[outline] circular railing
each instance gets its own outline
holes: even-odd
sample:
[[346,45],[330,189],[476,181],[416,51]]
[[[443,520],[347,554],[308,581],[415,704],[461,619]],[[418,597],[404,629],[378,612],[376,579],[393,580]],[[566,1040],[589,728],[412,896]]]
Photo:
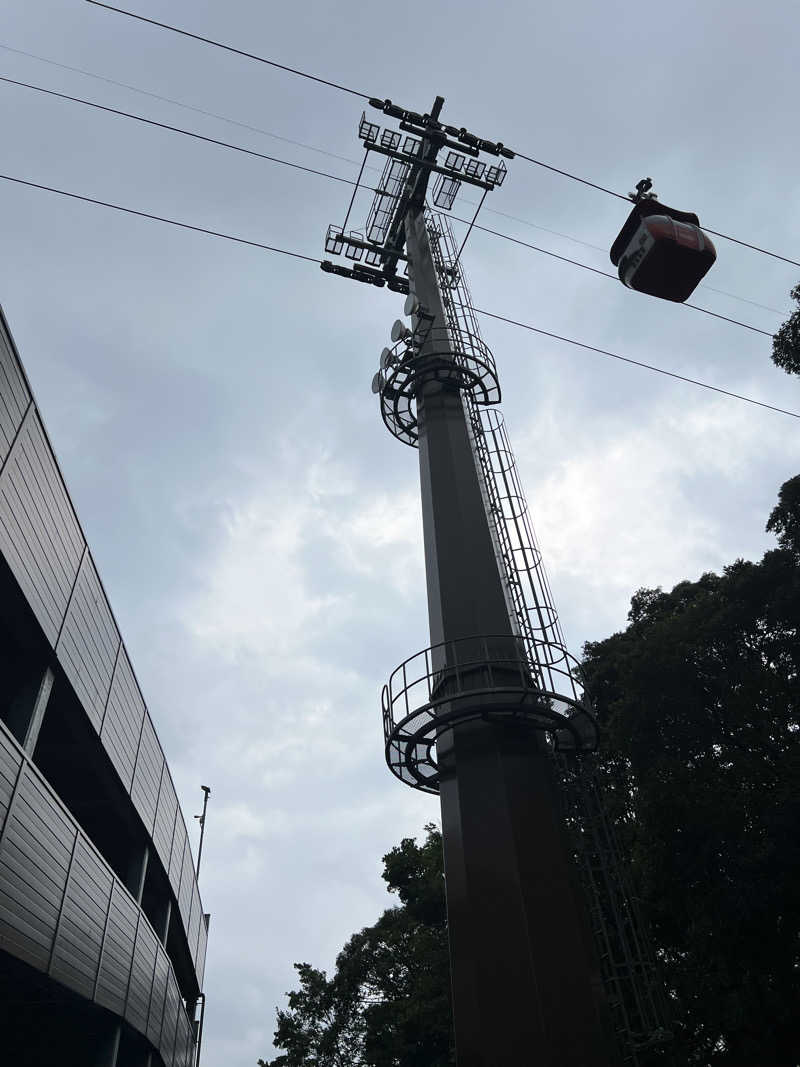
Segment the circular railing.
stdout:
[[513,722],[546,733],[555,751],[591,751],[597,746],[597,728],[590,704],[573,677],[580,665],[565,650],[561,664],[548,664],[544,669],[531,666],[522,638],[507,636],[466,638],[439,644],[415,654],[393,671],[381,694],[386,760],[393,773],[407,784],[428,792],[438,793],[439,775],[435,744],[443,731],[472,720]]
[[480,338],[461,330],[454,334],[443,328],[435,328],[398,342],[389,350],[390,354],[382,370],[384,378],[380,391],[381,415],[390,433],[405,443],[415,447],[418,439],[418,423],[416,411],[417,390],[422,382],[435,381],[452,384],[471,393],[480,406],[500,403],[500,388],[494,358],[490,350]]

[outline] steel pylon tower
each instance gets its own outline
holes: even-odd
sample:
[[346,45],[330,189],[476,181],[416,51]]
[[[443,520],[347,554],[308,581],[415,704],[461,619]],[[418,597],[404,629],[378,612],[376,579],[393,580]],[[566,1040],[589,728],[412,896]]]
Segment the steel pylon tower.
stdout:
[[[367,149],[387,157],[364,232],[346,230],[356,194],[355,190],[343,226],[329,226],[325,251],[351,260],[352,267],[325,260],[321,269],[405,294],[410,327],[397,320],[373,383],[384,422],[395,438],[418,448],[431,645],[394,670],[381,697],[387,762],[401,781],[440,796],[457,1058],[459,1067],[535,1064],[550,1067],[599,1067],[638,1062],[636,1052],[658,1028],[658,1014],[649,997],[646,953],[634,937],[636,918],[613,878],[613,856],[589,821],[591,848],[571,840],[566,826],[591,808],[575,793],[566,804],[560,789],[567,778],[578,784],[587,777],[572,766],[575,758],[596,748],[598,730],[574,660],[566,649],[498,404],[502,396],[494,358],[482,339],[449,221],[425,207],[430,177],[436,175],[432,196],[435,207],[449,211],[462,182],[490,191],[504,181],[510,150],[439,121],[443,99],[438,96],[429,114],[421,115],[377,99],[369,104],[396,120],[405,136],[362,118],[358,132]],[[621,1047],[612,1035],[615,1028],[626,1037]],[[487,168],[481,153],[498,159]]]

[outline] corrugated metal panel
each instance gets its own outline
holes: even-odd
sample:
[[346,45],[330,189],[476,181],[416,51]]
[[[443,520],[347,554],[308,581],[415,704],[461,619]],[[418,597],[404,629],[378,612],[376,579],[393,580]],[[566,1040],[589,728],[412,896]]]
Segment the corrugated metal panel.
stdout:
[[16,431],[21,423],[30,398],[18,363],[12,348],[12,344],[6,332],[4,323],[0,322],[0,466],[6,458]]
[[177,795],[166,763],[162,776],[160,792],[153,834],[153,840],[158,854],[166,871],[168,871],[178,805]]
[[174,982],[168,982],[165,1002],[164,1015],[160,1045],[161,1054],[167,1067],[171,1067],[173,1061],[178,1015],[183,1009],[177,986]]
[[66,895],[63,906],[49,973],[59,981],[90,999],[94,996],[95,983],[100,963],[108,908],[114,879],[104,862],[83,836],[79,835],[73,855]]
[[3,828],[6,814],[10,805],[19,769],[23,761],[21,754],[3,728],[0,732],[0,835]]
[[164,757],[149,715],[145,713],[131,793],[132,799],[149,834],[152,834],[164,761]]
[[187,844],[184,854],[182,874],[180,888],[178,895],[178,904],[185,931],[188,930],[192,893],[195,886],[195,877],[193,861],[191,850]]
[[178,1015],[178,1019],[174,1058],[174,1067],[191,1067],[190,1050],[192,1046],[191,1031],[189,1022],[185,1011],[181,1005]]
[[23,770],[18,789],[8,816],[0,849],[0,939],[7,950],[39,969],[47,969],[65,888],[75,832],[43,785],[26,766]]
[[20,433],[0,477],[0,547],[40,624],[52,643],[56,641],[84,549],[83,537],[66,491],[37,414],[32,411]]
[[205,962],[208,937],[208,931],[205,918],[206,917],[202,916],[198,933],[198,940],[195,958],[195,967],[199,986],[202,990],[203,985]]
[[189,846],[183,819],[178,812],[175,822],[169,868],[169,881],[177,900],[183,864],[184,851]]
[[156,959],[151,998],[147,1032],[148,1038],[155,1047],[159,1047],[164,1014],[164,1005],[168,980],[174,981],[168,958],[162,947],[159,946]]
[[195,881],[192,892],[192,898],[190,910],[190,915],[187,930],[187,935],[190,955],[194,963],[196,955],[197,942],[201,918],[201,909],[202,907],[198,889]]
[[118,1015],[123,1015],[129,978],[135,943],[138,909],[133,901],[119,883],[115,882],[110,906],[100,969],[95,997],[96,1001]]
[[154,933],[146,921],[140,919],[138,928],[125,1012],[125,1017],[133,1027],[141,1032],[146,1033],[152,989],[153,978],[158,942]]
[[120,637],[90,553],[87,551],[84,556],[68,607],[56,649],[57,656],[91,720],[96,730],[100,731],[120,642]]
[[145,711],[145,705],[130,664],[126,650],[122,647],[119,653],[101,731],[101,740],[125,787],[130,791]]

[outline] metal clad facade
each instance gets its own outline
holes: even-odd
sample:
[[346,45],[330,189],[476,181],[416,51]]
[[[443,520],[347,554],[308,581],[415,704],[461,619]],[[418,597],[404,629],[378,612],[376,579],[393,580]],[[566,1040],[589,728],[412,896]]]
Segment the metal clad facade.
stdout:
[[[0,811],[7,813],[0,834],[0,947],[76,992],[125,1018],[160,1048],[166,1002],[173,1007],[172,1042],[176,1031],[190,1033],[190,1026],[172,966],[149,921],[33,765],[29,763],[4,725],[0,722]],[[168,1067],[174,1067],[171,1057],[164,1057]]]
[[201,918],[198,934],[198,942],[195,956],[198,981],[202,989],[203,983],[208,932],[204,913]]
[[90,998],[94,995],[95,981],[100,963],[108,908],[113,884],[113,877],[95,850],[80,834],[75,845],[66,895],[63,904],[50,969],[52,976],[62,983]]
[[19,366],[12,349],[11,341],[4,328],[0,324],[0,468],[5,460],[13,442],[15,434],[21,423],[30,400],[30,397]]
[[[111,610],[4,320],[0,311],[0,550],[35,617],[145,828],[175,897],[172,924],[181,929],[198,974],[202,974],[205,950],[205,927],[186,830],[171,776]],[[0,719],[0,949],[20,958],[80,995],[131,1021],[161,1052],[167,1067],[186,1062],[193,1047],[191,1028],[171,961],[142,910]]]
[[125,788],[129,791],[132,783],[145,711],[145,705],[137,684],[124,647],[122,647],[118,656],[100,736],[106,750]]
[[152,989],[153,976],[158,943],[157,937],[140,912],[135,944],[135,948],[130,977],[125,1015],[129,1022],[138,1030],[146,1033]]
[[84,549],[83,538],[37,414],[31,410],[0,475],[0,550],[5,556],[36,617],[52,644],[56,643]]
[[22,761],[18,751],[4,731],[0,731],[0,840],[1,842],[6,815],[10,805]]
[[75,829],[61,812],[52,810],[47,788],[29,766],[25,765],[5,824],[0,852],[0,945],[13,945],[12,952],[39,969],[47,970],[64,895],[75,837]]
[[100,731],[120,642],[120,636],[88,549],[84,554],[79,573],[74,585],[56,649],[57,657],[89,716],[96,731]]
[[97,982],[96,1001],[119,1015],[124,1014],[136,929],[136,907],[122,888],[116,881],[113,888],[107,920],[103,952]]
[[131,797],[148,832],[152,836],[160,785],[164,762],[164,757],[149,715],[145,713],[131,792]]
[[165,764],[161,780],[161,785],[153,834],[153,840],[158,855],[164,867],[165,871],[169,872],[170,856],[178,807],[177,795],[168,768]]

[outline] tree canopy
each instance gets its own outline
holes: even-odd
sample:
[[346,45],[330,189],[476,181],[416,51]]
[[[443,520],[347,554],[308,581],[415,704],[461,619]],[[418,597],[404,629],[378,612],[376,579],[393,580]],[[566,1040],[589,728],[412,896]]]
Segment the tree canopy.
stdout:
[[[800,306],[781,326],[773,337],[773,346],[772,359],[775,364],[792,374],[800,374]],[[793,287],[790,294],[791,298],[800,304],[800,285]]]
[[431,823],[422,844],[407,838],[385,856],[383,877],[390,892],[398,895],[400,905],[386,910],[375,924],[352,936],[338,957],[332,977],[306,963],[295,964],[301,987],[288,994],[289,1010],[278,1010],[274,1044],[286,1052],[272,1061],[259,1060],[260,1067],[390,1067],[447,1067],[455,1062],[452,1051],[449,968],[441,838],[439,830]]
[[[779,543],[757,563],[736,560],[722,572],[679,583],[673,590],[641,589],[633,597],[626,630],[585,647],[584,667],[604,735],[597,769],[623,844],[624,860],[648,918],[671,1005],[674,1063],[713,1067],[797,1067],[798,978],[800,971],[800,508],[800,476],[785,483],[767,524]],[[347,942],[331,978],[307,964],[297,965],[301,988],[289,994],[288,1010],[279,1011],[274,1043],[286,1051],[267,1067],[444,1067],[452,1062],[448,965],[440,835],[431,825],[421,846],[407,838],[384,858],[384,878],[400,904]]]

